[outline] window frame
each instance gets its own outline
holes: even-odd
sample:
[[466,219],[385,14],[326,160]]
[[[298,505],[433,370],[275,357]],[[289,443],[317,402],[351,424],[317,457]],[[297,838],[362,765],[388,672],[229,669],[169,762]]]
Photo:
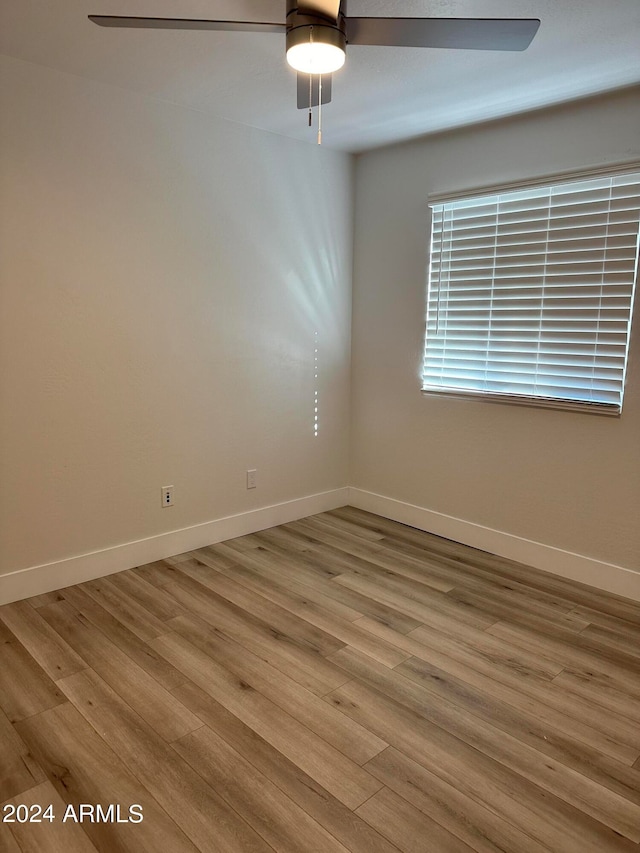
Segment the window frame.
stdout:
[[525,395],[509,392],[486,391],[479,389],[464,389],[424,387],[425,379],[424,361],[427,353],[427,340],[432,284],[433,206],[449,202],[464,201],[505,193],[531,190],[607,177],[613,178],[626,174],[640,172],[640,161],[635,160],[601,167],[537,176],[529,179],[450,192],[429,193],[427,201],[430,208],[426,306],[426,315],[423,338],[423,362],[420,375],[423,386],[421,392],[422,396],[464,400],[479,400],[491,403],[578,412],[618,418],[622,413],[628,369],[633,321],[638,295],[640,272],[640,224],[638,236],[635,276],[633,281],[627,325],[627,339],[619,405],[585,400],[573,400],[542,395]]

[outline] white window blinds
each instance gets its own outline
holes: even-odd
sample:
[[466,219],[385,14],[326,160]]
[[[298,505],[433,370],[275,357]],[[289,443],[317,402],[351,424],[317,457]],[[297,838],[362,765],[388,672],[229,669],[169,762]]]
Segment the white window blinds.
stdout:
[[640,209],[640,171],[432,204],[432,230],[423,390],[450,393],[480,394],[515,401],[617,413],[621,412],[637,265]]

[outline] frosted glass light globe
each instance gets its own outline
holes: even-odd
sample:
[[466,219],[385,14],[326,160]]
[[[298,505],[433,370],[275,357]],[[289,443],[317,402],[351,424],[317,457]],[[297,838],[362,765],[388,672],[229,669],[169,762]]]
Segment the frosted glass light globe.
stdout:
[[299,72],[316,75],[328,74],[337,71],[344,65],[346,56],[345,51],[341,48],[334,45],[318,42],[307,42],[291,46],[287,52],[287,60],[290,66]]

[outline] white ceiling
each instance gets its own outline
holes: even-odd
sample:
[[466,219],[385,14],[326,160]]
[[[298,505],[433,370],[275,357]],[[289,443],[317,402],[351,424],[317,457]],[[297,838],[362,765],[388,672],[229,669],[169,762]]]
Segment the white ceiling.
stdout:
[[[333,103],[324,110],[324,145],[353,152],[433,132],[586,96],[640,82],[640,0],[349,0],[349,14],[356,16],[538,17],[542,25],[529,50],[517,53],[350,46],[344,69],[335,75]],[[88,22],[87,14],[98,14],[265,20],[283,20],[285,0],[0,0],[0,53],[125,88],[287,136],[314,141],[305,112],[296,110],[296,75],[286,67],[283,36],[269,34],[105,29]]]

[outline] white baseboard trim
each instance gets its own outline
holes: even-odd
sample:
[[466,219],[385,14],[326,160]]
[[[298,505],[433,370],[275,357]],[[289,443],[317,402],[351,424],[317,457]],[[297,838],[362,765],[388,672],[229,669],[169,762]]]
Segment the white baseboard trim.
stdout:
[[351,487],[349,491],[349,504],[353,506],[408,525],[542,570],[611,593],[640,601],[640,572],[516,536],[434,511],[360,489]]
[[342,506],[348,502],[348,487],[337,489],[207,522],[167,533],[42,565],[26,568],[0,577],[0,605],[27,598],[131,568],[229,539],[248,534]]
[[520,537],[354,487],[334,490],[234,515],[47,564],[26,568],[0,577],[0,605],[27,598],[131,568],[229,539],[258,531],[349,504],[353,506],[440,536],[615,594],[640,601],[640,573],[632,570]]

